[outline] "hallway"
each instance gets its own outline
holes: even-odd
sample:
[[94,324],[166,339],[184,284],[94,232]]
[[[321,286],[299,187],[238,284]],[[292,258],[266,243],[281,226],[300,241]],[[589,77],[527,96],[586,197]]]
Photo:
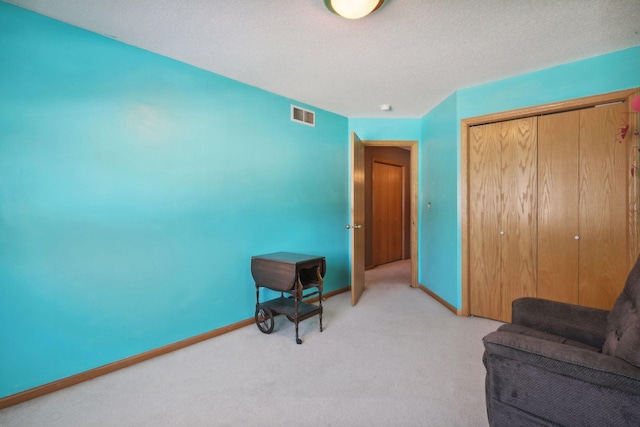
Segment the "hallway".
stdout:
[[372,287],[372,286],[379,287],[396,286],[401,285],[410,286],[411,280],[411,259],[407,259],[405,260],[397,261],[381,265],[369,270],[365,271],[365,288]]

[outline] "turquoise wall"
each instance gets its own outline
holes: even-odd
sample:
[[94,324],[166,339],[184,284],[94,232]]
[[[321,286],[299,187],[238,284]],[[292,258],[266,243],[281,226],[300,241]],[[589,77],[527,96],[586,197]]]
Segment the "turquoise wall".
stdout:
[[421,123],[420,119],[391,119],[369,118],[349,118],[349,133],[355,132],[361,140],[409,140],[416,141],[420,139],[421,131]]
[[324,255],[327,259],[326,292],[349,286],[349,248],[344,226],[348,221],[348,119],[316,108],[316,128],[290,122],[290,100],[0,2],[0,278],[0,398],[254,316],[255,290],[249,268],[250,256],[282,250]]
[[504,111],[594,95],[636,87],[640,84],[640,46],[623,50],[526,74],[469,88],[458,90],[458,118],[461,119]]
[[457,265],[459,234],[458,210],[459,206],[456,187],[458,170],[457,145],[452,143],[456,138],[457,116],[457,94],[454,93],[421,119],[422,128],[420,152],[422,177],[420,181],[420,224],[422,232],[420,236],[420,258],[419,279],[420,283],[449,303],[455,306],[459,292],[453,284],[460,283],[460,269]]

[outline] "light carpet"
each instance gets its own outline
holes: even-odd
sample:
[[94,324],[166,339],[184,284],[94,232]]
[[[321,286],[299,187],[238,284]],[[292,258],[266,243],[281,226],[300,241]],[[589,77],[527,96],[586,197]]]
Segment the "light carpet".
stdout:
[[501,324],[487,319],[457,317],[421,290],[409,288],[409,260],[376,267],[366,273],[366,289],[356,307],[350,306],[350,294],[344,293],[324,301],[323,333],[319,332],[317,316],[300,323],[301,346],[295,344],[293,324],[283,316],[277,316],[273,334],[263,334],[253,325],[22,404],[0,411],[0,426],[285,426],[486,426],[482,337]]

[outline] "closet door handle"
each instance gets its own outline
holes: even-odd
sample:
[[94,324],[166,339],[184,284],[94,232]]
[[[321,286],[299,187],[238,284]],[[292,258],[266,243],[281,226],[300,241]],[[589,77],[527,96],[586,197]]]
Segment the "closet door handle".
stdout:
[[580,236],[579,235],[575,235],[577,236],[574,236],[575,241],[576,240],[580,240]]
[[504,231],[499,231],[501,232],[498,234],[503,235],[506,233]]

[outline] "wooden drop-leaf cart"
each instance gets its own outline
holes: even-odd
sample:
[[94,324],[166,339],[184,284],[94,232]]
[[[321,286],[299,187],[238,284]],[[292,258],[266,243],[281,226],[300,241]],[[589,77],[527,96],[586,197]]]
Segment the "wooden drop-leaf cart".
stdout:
[[[255,322],[261,332],[269,334],[274,330],[274,317],[279,314],[284,314],[295,326],[296,344],[302,344],[298,331],[299,322],[316,315],[319,316],[320,331],[322,332],[322,298],[323,280],[326,270],[326,262],[324,257],[285,252],[280,252],[257,256],[253,256],[251,260],[251,271],[256,285],[256,299]],[[260,287],[280,292],[280,297],[264,302],[260,302]],[[318,296],[318,305],[306,301],[315,296]]]

